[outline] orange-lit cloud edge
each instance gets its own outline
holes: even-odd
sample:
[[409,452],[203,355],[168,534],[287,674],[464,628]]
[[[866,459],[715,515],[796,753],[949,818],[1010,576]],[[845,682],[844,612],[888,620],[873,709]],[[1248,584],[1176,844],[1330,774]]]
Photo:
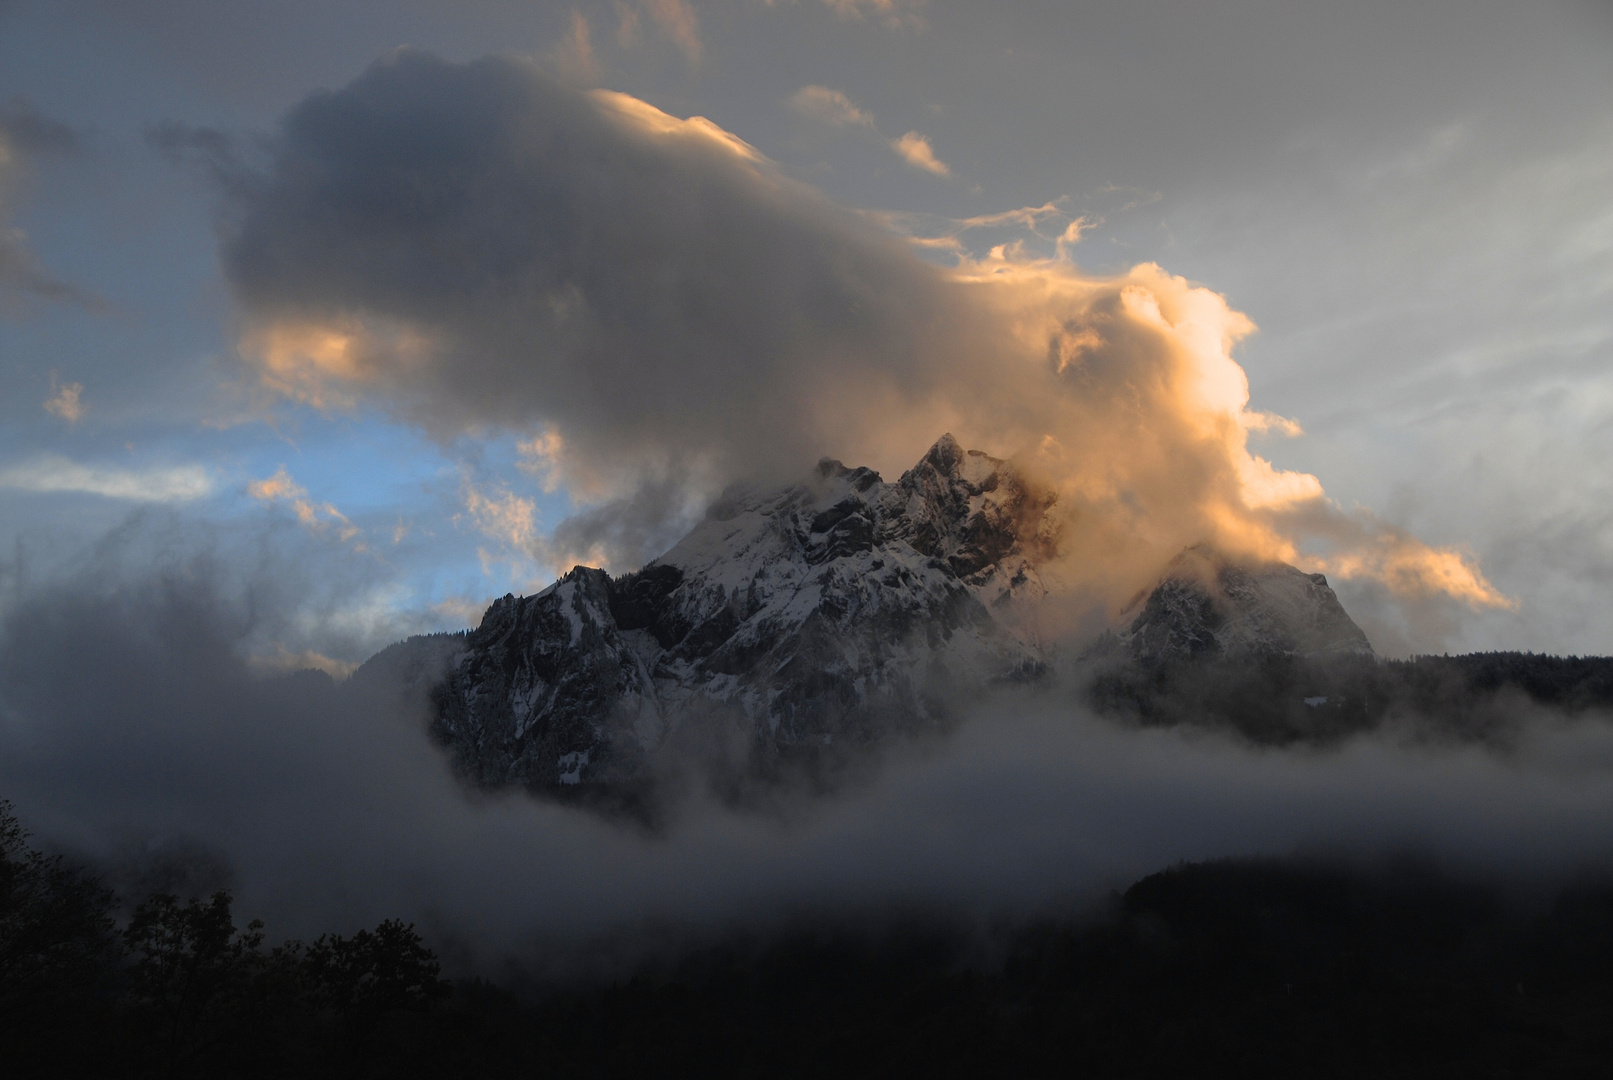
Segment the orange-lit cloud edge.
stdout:
[[[1302,434],[1296,422],[1251,409],[1248,378],[1231,351],[1256,328],[1221,295],[1147,262],[1113,277],[1087,275],[1067,257],[1080,232],[1072,229],[1049,259],[1009,246],[934,271],[997,343],[982,355],[938,359],[939,385],[911,398],[857,388],[855,400],[827,391],[802,404],[803,413],[819,416],[826,449],[884,465],[913,458],[942,430],[953,430],[965,444],[1008,455],[1059,495],[1061,556],[1050,580],[1102,602],[1114,614],[1176,551],[1206,541],[1235,557],[1286,562],[1348,580],[1371,580],[1400,601],[1455,600],[1475,610],[1515,607],[1482,573],[1473,555],[1459,547],[1430,545],[1362,509],[1346,510],[1328,498],[1317,476],[1281,469],[1250,449],[1250,433]],[[265,387],[276,395],[326,410],[344,410],[403,381],[411,369],[430,364],[439,347],[431,328],[359,315],[314,323],[283,316],[248,322],[239,345]],[[756,171],[761,183],[778,183],[776,168],[753,147],[700,116],[682,120],[625,94],[596,90],[590,95],[602,113],[643,136],[702,144]],[[571,433],[556,421],[536,419],[522,448],[546,490],[564,487],[580,502],[608,502],[632,481],[568,451]],[[529,523],[513,528],[508,492],[500,503],[467,486],[467,513],[488,532],[546,561],[577,557],[601,562],[602,552],[551,552]]]

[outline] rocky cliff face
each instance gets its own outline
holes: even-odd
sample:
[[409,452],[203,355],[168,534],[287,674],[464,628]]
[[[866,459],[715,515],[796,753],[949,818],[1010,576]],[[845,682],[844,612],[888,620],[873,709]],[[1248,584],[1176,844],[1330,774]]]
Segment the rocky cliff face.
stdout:
[[1158,584],[1139,602],[1141,608],[1121,638],[1132,657],[1146,663],[1187,658],[1282,654],[1312,656],[1373,653],[1365,634],[1347,614],[1322,574],[1308,574],[1283,563],[1250,564],[1231,561],[1201,544],[1185,550],[1167,566]]
[[[633,778],[655,760],[685,753],[742,763],[787,749],[871,740],[941,722],[961,697],[996,683],[1037,679],[1046,669],[1049,648],[1035,632],[1035,613],[1046,592],[1039,569],[1057,550],[1053,500],[1012,466],[944,437],[894,484],[871,471],[825,459],[805,482],[776,492],[731,494],[669,552],[637,572],[618,577],[580,566],[538,595],[495,601],[436,691],[435,731],[467,773],[483,784],[563,785]],[[1202,549],[1190,549],[1173,562],[1118,642],[1137,660],[1259,651],[1371,650],[1322,578],[1286,566],[1235,566]]]
[[633,776],[652,757],[695,742],[721,741],[720,753],[765,754],[792,745],[873,739],[890,730],[933,723],[946,715],[944,688],[1034,677],[1044,666],[1043,654],[1018,614],[1044,595],[1036,566],[1053,548],[1048,494],[1039,492],[1008,463],[961,447],[947,435],[894,484],[870,470],[824,460],[806,482],[780,491],[730,495],[673,549],[638,572],[613,579],[602,571],[579,567],[538,595],[498,600],[468,639],[466,651],[437,692],[437,732],[469,772],[483,783],[565,784]]

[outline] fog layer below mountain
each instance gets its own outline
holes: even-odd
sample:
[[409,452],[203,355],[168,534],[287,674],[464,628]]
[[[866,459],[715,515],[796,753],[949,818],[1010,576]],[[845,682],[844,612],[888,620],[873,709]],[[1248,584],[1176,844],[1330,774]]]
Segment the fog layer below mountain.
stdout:
[[1456,867],[1547,884],[1613,857],[1613,728],[1602,718],[1534,717],[1512,750],[1404,745],[1387,736],[1330,749],[1255,750],[1216,735],[1127,729],[1087,714],[1073,686],[996,699],[947,737],[894,749],[828,796],[783,793],[765,807],[734,810],[692,793],[656,832],[550,802],[467,793],[427,737],[424,699],[400,702],[393,687],[333,682],[317,672],[263,680],[243,661],[241,645],[261,622],[296,612],[300,598],[235,586],[216,559],[199,557],[127,576],[87,573],[30,587],[8,607],[0,633],[0,790],[38,837],[148,886],[235,887],[243,914],[265,917],[278,934],[313,934],[398,917],[416,922],[463,964],[479,966],[657,926],[708,928],[766,922],[804,911],[913,903],[979,916],[1027,914],[1051,904],[1094,898],[1178,860],[1323,848],[1368,855],[1416,848]]

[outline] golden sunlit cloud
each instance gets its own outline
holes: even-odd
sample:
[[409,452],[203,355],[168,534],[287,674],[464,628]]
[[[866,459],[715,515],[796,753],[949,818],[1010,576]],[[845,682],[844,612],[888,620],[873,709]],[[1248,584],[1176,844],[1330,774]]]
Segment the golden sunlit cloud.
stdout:
[[500,545],[499,553],[478,546],[477,554],[484,575],[493,576],[495,563],[507,566],[507,578],[536,583],[539,571],[534,552],[538,537],[535,501],[504,490],[488,493],[465,478],[462,483],[464,507],[472,525],[484,536]]
[[616,91],[594,90],[589,95],[617,120],[647,133],[681,139],[689,139],[720,148],[748,162],[760,163],[768,160],[756,148],[702,116],[679,119],[640,99]]
[[964,254],[966,247],[962,239],[965,234],[980,230],[1018,229],[1054,246],[1055,257],[1068,258],[1071,249],[1092,229],[1103,223],[1102,218],[1085,214],[1073,216],[1064,206],[1067,196],[1036,206],[1030,206],[961,218],[948,218],[935,215],[895,211],[862,211],[867,219],[902,236],[915,247]]
[[[333,532],[341,543],[353,542],[362,535],[362,531],[329,502],[316,503],[309,498],[307,490],[293,479],[282,464],[269,478],[251,482],[246,486],[249,497],[265,503],[285,502],[289,504],[299,523],[312,532],[318,534]],[[360,541],[353,544],[354,551],[366,551],[368,547]]]
[[270,477],[249,483],[247,488],[249,496],[260,501],[293,500],[307,496],[307,491],[290,477],[283,465]]
[[857,106],[842,92],[818,85],[807,85],[790,97],[790,104],[797,112],[833,126],[858,126],[873,128],[875,124],[873,115]]
[[336,681],[344,680],[360,667],[361,663],[334,659],[312,650],[306,649],[294,652],[281,643],[275,643],[274,652],[254,655],[247,658],[248,667],[259,676],[283,675],[298,671],[310,670],[323,672]]
[[1055,242],[1055,253],[1057,258],[1067,258],[1069,254],[1069,249],[1080,242],[1085,232],[1097,223],[1084,216],[1080,216],[1069,222],[1062,233],[1058,237]]
[[466,481],[463,489],[465,509],[475,527],[485,536],[509,548],[525,551],[529,550],[537,537],[536,506],[534,500],[519,496],[506,490],[491,494]]
[[339,408],[350,409],[355,403],[353,395],[341,389],[342,384],[359,380],[364,372],[354,355],[355,335],[320,327],[281,323],[251,335],[242,342],[242,350],[258,362],[260,375],[266,387],[286,397],[323,409]]
[[[799,113],[835,127],[862,127],[873,133],[878,131],[873,114],[859,107],[844,93],[824,86],[807,85],[789,98],[791,107]],[[938,159],[928,138],[917,131],[910,131],[898,138],[889,140],[890,147],[909,165],[939,176],[950,176],[950,168]],[[1003,223],[1021,220],[1013,213],[1000,216]]]
[[870,19],[877,20],[892,28],[904,26],[920,27],[924,25],[921,12],[926,5],[926,0],[823,0],[824,4],[835,11],[843,19],[859,20]]
[[488,600],[459,595],[446,598],[432,605],[429,610],[431,614],[443,622],[455,623],[472,628],[480,623],[488,606]]
[[1114,601],[1183,547],[1202,540],[1237,556],[1284,561],[1344,578],[1374,580],[1405,601],[1442,594],[1477,608],[1511,606],[1468,556],[1450,548],[1434,548],[1367,515],[1345,513],[1328,500],[1317,476],[1279,469],[1247,446],[1251,431],[1300,435],[1298,423],[1249,409],[1248,379],[1230,350],[1256,328],[1220,296],[1146,263],[1116,278],[1090,278],[1062,261],[1015,258],[1004,248],[984,260],[960,264],[957,280],[986,290],[1030,356],[1040,341],[1050,371],[1066,391],[1042,394],[1021,409],[1054,434],[1021,459],[1059,492],[1064,578]]
[[950,176],[950,168],[936,158],[928,138],[915,131],[910,131],[892,142],[893,149],[910,165],[939,176]]
[[563,456],[564,442],[558,431],[552,428],[525,440],[517,441],[518,460],[517,467],[521,472],[539,478],[544,493],[553,493],[562,485],[564,474]]
[[53,393],[43,402],[43,409],[73,425],[82,417],[86,408],[82,399],[83,385],[76,382],[57,385],[54,374],[51,381]]
[[[498,545],[498,550],[477,549],[484,574],[492,575],[495,565],[506,566],[509,577],[540,587],[553,577],[577,565],[604,566],[608,564],[607,556],[598,544],[571,545],[561,542],[539,531],[536,501],[501,486],[489,490],[478,486],[466,478],[462,484],[464,511],[470,522],[482,535]],[[541,436],[521,445],[524,453],[549,446],[558,451],[558,443]]]
[[421,330],[388,320],[343,319],[335,322],[308,321],[282,318],[251,324],[239,341],[242,355],[254,363],[263,387],[280,396],[325,411],[352,411],[362,390],[428,360],[433,344]]
[[[1207,542],[1232,557],[1275,560],[1379,585],[1409,610],[1433,597],[1483,608],[1510,604],[1463,551],[1433,546],[1329,500],[1317,476],[1283,468],[1251,439],[1302,435],[1298,422],[1253,408],[1247,375],[1232,353],[1256,326],[1217,293],[1147,262],[1115,275],[1088,275],[1069,260],[1091,220],[1063,209],[1061,200],[946,223],[952,237],[971,229],[1022,228],[1040,240],[1040,256],[1018,240],[942,267],[917,256],[899,214],[887,230],[789,177],[742,140],[700,117],[684,121],[624,93],[565,91],[506,61],[465,68],[407,55],[365,77],[372,89],[342,106],[365,118],[378,100],[418,101],[414,88],[451,79],[507,93],[518,124],[441,168],[479,177],[473,204],[444,180],[441,203],[422,204],[416,186],[395,194],[422,232],[389,236],[384,246],[326,223],[323,186],[278,193],[231,250],[250,328],[242,351],[274,392],[323,406],[375,399],[446,435],[495,429],[521,433],[518,468],[581,508],[549,533],[539,529],[535,501],[508,490],[465,486],[464,515],[491,543],[489,556],[565,570],[569,560],[632,570],[663,550],[698,510],[735,481],[780,482],[825,453],[895,476],[946,430],[966,446],[1009,458],[1054,495],[1059,553],[1048,582],[1115,615],[1184,548]],[[364,200],[393,196],[321,128],[297,136],[301,152],[337,162],[326,172],[358,175]],[[474,287],[442,294],[436,267],[445,249],[466,262]],[[590,153],[555,153],[551,136],[528,145],[524,133],[559,126]],[[857,106],[826,91],[807,100],[846,117]],[[498,262],[478,263],[485,236],[505,238]],[[363,266],[362,288],[325,267]],[[945,170],[918,133],[909,136],[938,173]],[[617,162],[604,190],[596,161]],[[532,221],[531,235],[509,232],[509,221]]]
[[1461,602],[1472,609],[1517,609],[1517,602],[1500,592],[1481,572],[1476,557],[1460,547],[1428,545],[1361,508],[1348,515],[1329,506],[1335,513],[1315,530],[1331,542],[1331,551],[1310,556],[1308,560],[1313,567],[1344,578],[1378,582],[1394,596],[1408,600],[1443,597]]
[[1044,220],[1053,217],[1064,216],[1064,212],[1057,201],[1050,201],[1039,206],[1029,206],[998,212],[951,220],[951,224],[959,231],[1012,225],[1035,232]]
[[1296,421],[1271,413],[1252,411],[1245,411],[1243,422],[1247,430],[1254,432],[1273,432],[1289,437],[1298,437],[1304,434],[1302,427]]
[[588,84],[596,82],[599,77],[599,67],[592,42],[592,33],[589,21],[581,12],[574,10],[571,14],[566,34],[550,54],[552,66],[561,77],[573,83]]

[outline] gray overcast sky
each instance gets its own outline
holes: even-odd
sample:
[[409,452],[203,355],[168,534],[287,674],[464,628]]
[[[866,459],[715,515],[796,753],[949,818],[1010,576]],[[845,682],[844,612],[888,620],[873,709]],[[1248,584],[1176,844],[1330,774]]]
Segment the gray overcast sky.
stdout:
[[1249,374],[1253,407],[1297,420],[1301,438],[1256,437],[1256,453],[1318,477],[1340,507],[1363,506],[1434,545],[1464,545],[1516,609],[1461,612],[1429,626],[1376,617],[1371,589],[1339,583],[1381,650],[1506,648],[1613,653],[1613,260],[1613,4],[1597,3],[904,3],[888,0],[369,3],[0,1],[0,215],[0,534],[9,576],[40,574],[138,512],[167,514],[250,545],[265,534],[343,584],[327,613],[273,646],[353,660],[403,627],[462,625],[487,597],[544,580],[543,541],[573,511],[568,496],[518,468],[521,432],[497,425],[444,437],[376,397],[333,411],[270,395],[238,354],[243,294],[221,269],[218,227],[233,210],[211,172],[222,147],[253,176],[278,153],[282,118],[317,91],[339,90],[401,44],[464,62],[492,53],[529,57],[565,83],[624,91],[678,117],[703,115],[842,207],[888,213],[904,229],[935,237],[964,219],[1057,201],[1037,236],[1016,227],[970,229],[959,238],[972,255],[1017,238],[1047,256],[1060,228],[1085,219],[1070,258],[1100,275],[1149,261],[1220,293],[1261,328],[1234,353]]

